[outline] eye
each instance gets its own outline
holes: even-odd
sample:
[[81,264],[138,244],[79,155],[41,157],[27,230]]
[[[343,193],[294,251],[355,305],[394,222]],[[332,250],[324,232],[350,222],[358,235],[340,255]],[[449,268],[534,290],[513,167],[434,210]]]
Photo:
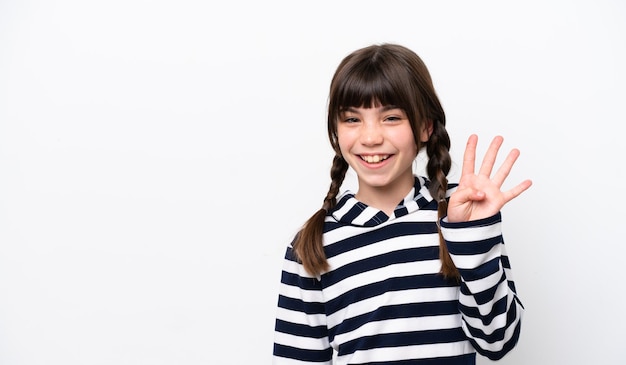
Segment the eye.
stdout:
[[344,117],[343,122],[346,123],[355,123],[359,122],[359,119],[355,117]]
[[407,119],[407,116],[404,110],[400,108],[394,107],[390,107],[388,108],[384,108],[388,110],[386,110],[383,115],[383,119],[385,122],[392,123],[400,123]]
[[384,118],[384,122],[391,123],[398,123],[402,122],[406,118],[400,115],[389,115]]

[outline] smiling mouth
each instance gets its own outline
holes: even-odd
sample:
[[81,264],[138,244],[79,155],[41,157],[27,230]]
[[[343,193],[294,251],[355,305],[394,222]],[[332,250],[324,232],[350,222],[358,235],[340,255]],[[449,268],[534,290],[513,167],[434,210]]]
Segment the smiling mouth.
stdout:
[[389,155],[370,155],[366,156],[360,155],[358,156],[364,161],[371,164],[379,163],[389,158],[391,156]]

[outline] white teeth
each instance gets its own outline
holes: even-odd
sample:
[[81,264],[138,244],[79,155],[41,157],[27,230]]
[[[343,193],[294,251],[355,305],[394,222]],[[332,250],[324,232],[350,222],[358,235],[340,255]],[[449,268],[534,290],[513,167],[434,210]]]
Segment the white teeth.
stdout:
[[362,157],[360,158],[369,163],[377,163],[382,161],[388,158],[390,156],[388,155],[369,155],[367,156],[360,156]]

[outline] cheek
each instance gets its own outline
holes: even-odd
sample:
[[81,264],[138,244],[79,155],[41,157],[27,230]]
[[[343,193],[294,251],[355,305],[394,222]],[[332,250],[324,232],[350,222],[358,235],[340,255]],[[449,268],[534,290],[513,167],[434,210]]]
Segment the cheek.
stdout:
[[396,141],[396,146],[401,149],[415,155],[416,156],[418,152],[418,148],[414,138],[411,130],[398,131],[392,138]]
[[414,138],[411,138],[408,142],[407,140],[407,144],[410,145],[416,156],[418,152],[419,152],[417,143],[416,142]]
[[351,145],[350,145],[345,141],[341,139],[338,139],[338,146],[342,156],[348,156],[351,148]]
[[340,129],[338,129],[337,134],[337,142],[341,151],[343,152],[349,150],[352,146],[354,143],[354,139],[352,135],[346,131],[344,131]]
[[413,140],[409,141],[407,141],[406,147],[405,151],[406,150],[410,156],[412,156],[413,160],[416,156],[417,158],[418,151],[419,153],[417,146]]

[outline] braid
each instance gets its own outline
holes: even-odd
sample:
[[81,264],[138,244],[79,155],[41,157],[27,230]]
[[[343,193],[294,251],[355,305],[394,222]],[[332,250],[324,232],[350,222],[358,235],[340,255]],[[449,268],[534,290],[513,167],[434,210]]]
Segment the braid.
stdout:
[[[429,188],[430,193],[434,199],[438,202],[438,220],[442,219],[447,213],[447,205],[446,194],[448,186],[447,174],[449,173],[451,165],[451,158],[449,153],[450,143],[450,138],[442,122],[438,121],[433,121],[433,132],[428,140],[426,148],[428,156],[427,171],[431,184]],[[439,227],[440,253],[439,255],[442,265],[440,273],[446,278],[458,280],[461,279],[459,273],[450,256],[441,232]]]
[[333,164],[331,168],[331,184],[323,205],[323,210],[330,211],[336,204],[336,198],[339,193],[339,190],[344,179],[346,173],[348,169],[348,165],[341,155],[336,155],[333,160]]
[[318,275],[325,271],[329,268],[323,245],[323,229],[326,215],[336,204],[336,199],[348,169],[348,165],[341,155],[336,155],[333,160],[331,171],[331,182],[329,190],[324,200],[322,208],[309,218],[295,238],[293,246],[296,257],[303,265],[306,271],[313,275]]

